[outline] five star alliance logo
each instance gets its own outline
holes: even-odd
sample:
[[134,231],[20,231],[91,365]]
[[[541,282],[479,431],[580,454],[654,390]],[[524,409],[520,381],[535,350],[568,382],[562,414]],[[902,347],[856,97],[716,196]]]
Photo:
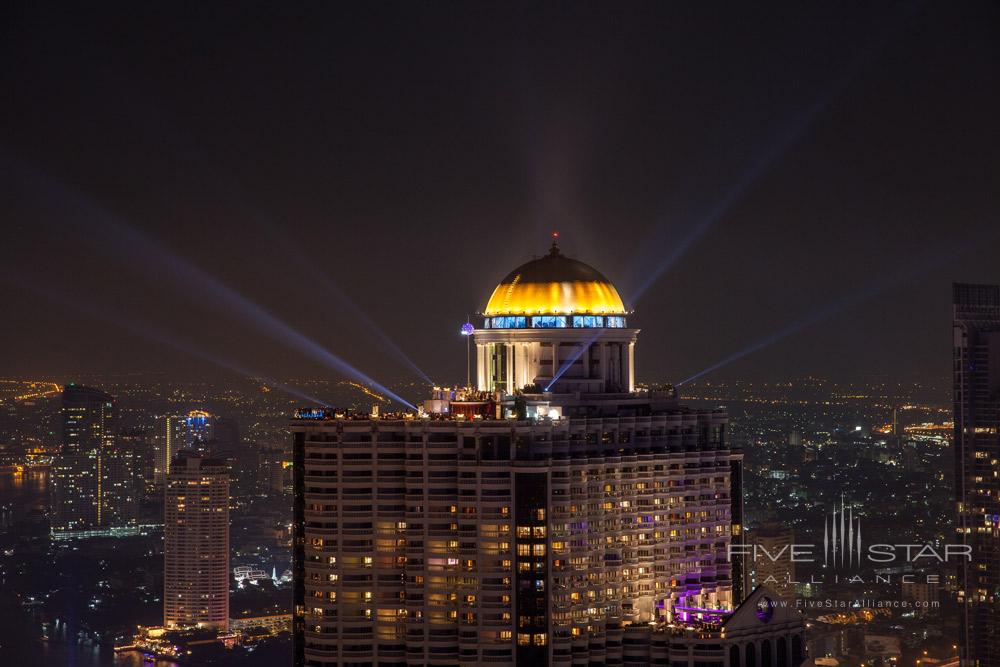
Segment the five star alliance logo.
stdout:
[[[916,543],[863,543],[859,508],[848,504],[842,495],[839,506],[835,503],[830,513],[824,516],[822,544],[791,542],[787,544],[733,543],[728,544],[728,556],[730,561],[736,556],[747,559],[752,563],[760,561],[798,563],[822,563],[823,568],[835,571],[831,576],[839,582],[842,572],[849,582],[866,582],[859,572],[874,572],[874,583],[889,583],[890,575],[877,571],[892,564],[907,563],[917,566],[958,560],[971,561],[971,546],[966,544]],[[938,574],[926,574],[928,583],[937,583]],[[914,574],[903,574],[903,581],[913,580]],[[814,574],[808,583],[821,583],[823,579],[816,579]],[[787,583],[802,583],[794,581],[786,574]]]
[[853,517],[853,507],[847,507],[842,495],[839,512],[835,504],[830,515],[826,516],[824,520],[823,550],[824,556],[824,566],[845,567],[845,562],[848,567],[861,565],[862,550],[860,517]]

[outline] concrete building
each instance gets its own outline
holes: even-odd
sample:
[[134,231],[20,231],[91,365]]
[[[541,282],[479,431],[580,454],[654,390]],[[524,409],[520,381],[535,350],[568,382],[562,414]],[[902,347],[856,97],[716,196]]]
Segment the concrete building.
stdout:
[[172,461],[166,481],[164,535],[164,624],[167,628],[194,626],[226,628],[229,617],[229,469],[224,460],[206,458],[194,452],[183,450]]
[[961,658],[964,665],[979,667],[1000,667],[1000,517],[1000,347],[1000,286],[955,284],[953,288],[954,384],[954,441],[958,539],[972,548],[972,562],[959,561],[959,600],[962,605],[962,625]]
[[116,404],[113,396],[96,389],[70,384],[64,390],[62,396],[62,448],[52,464],[51,533],[56,538],[127,534],[136,530],[138,498],[136,462],[132,448],[119,446],[117,435]]
[[514,271],[498,285],[473,336],[477,357],[477,387],[435,391],[419,413],[353,416],[325,410],[301,410],[293,421],[295,665],[581,665],[661,664],[626,660],[629,632],[656,626],[667,632],[686,624],[728,617],[736,606],[727,546],[742,533],[733,519],[742,454],[729,446],[727,415],[722,411],[692,409],[679,404],[671,387],[638,392],[634,378],[636,329],[625,328],[627,312],[613,285],[594,269],[566,257],[554,246],[548,255]]
[[162,488],[168,469],[178,452],[186,449],[208,454],[208,443],[214,438],[217,419],[204,410],[191,410],[185,415],[164,415],[160,424],[160,431],[156,440],[156,457],[155,480],[158,487]]
[[766,522],[757,529],[748,534],[750,542],[756,545],[757,557],[753,559],[751,588],[764,585],[788,601],[795,598],[794,582],[796,581],[795,564],[791,559],[791,546],[794,542],[794,532],[791,527],[779,522]]

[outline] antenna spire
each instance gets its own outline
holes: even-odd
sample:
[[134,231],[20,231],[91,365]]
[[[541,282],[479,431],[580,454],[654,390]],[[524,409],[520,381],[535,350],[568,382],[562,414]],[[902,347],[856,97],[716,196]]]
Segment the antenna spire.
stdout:
[[549,255],[552,256],[560,256],[560,251],[558,243],[559,235],[559,231],[553,231],[551,235],[552,239],[552,244],[550,248]]

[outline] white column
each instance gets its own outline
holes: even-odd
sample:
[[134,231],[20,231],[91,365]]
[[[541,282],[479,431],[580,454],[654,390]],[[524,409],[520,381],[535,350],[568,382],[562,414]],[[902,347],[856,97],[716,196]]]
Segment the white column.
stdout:
[[514,388],[514,362],[513,345],[507,342],[504,346],[504,351],[506,363],[506,375],[505,380],[507,385],[506,390],[508,393],[512,393]]
[[528,354],[527,343],[516,343],[517,371],[517,380],[516,387],[520,390],[532,380],[528,376],[529,367],[528,360]]
[[635,341],[629,343],[628,350],[628,375],[627,384],[629,392],[635,392],[635,380],[634,376],[635,366]]
[[486,355],[486,345],[478,343],[476,345],[477,373],[477,388],[481,391],[488,391],[487,378]]

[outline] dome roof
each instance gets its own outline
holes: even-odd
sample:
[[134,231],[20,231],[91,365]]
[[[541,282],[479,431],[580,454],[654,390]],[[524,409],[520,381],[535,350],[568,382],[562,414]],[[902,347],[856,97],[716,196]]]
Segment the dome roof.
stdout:
[[546,256],[527,262],[507,275],[494,290],[483,313],[487,316],[519,314],[627,314],[624,304],[614,285],[597,270],[585,263],[563,256],[555,242]]

